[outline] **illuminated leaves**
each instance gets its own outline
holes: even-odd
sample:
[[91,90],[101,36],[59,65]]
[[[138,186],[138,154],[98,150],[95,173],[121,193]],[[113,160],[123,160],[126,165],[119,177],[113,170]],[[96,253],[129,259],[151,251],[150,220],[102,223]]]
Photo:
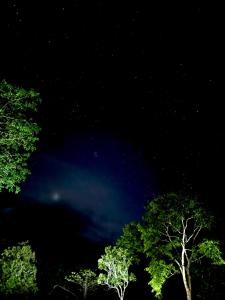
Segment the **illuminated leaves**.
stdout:
[[39,93],[38,93],[33,90],[27,90],[8,84],[5,80],[0,83],[0,191],[4,189],[18,193],[20,190],[20,183],[24,181],[29,173],[27,162],[32,152],[36,149],[35,145],[38,139],[37,135],[41,129],[34,120],[34,114],[37,110],[40,103]]
[[128,253],[133,260],[133,261],[137,262],[140,260],[139,256],[143,251],[143,245],[141,239],[140,233],[138,229],[138,224],[134,222],[131,223],[126,225],[125,225],[123,229],[123,233],[119,238],[116,243],[116,246],[119,247],[126,249]]
[[152,288],[152,291],[155,292],[156,297],[159,298],[161,297],[161,290],[163,285],[168,278],[176,272],[177,272],[173,264],[166,264],[166,262],[162,260],[152,260],[149,265],[145,270],[150,274],[152,278],[149,284]]
[[151,276],[150,284],[157,297],[161,297],[161,292],[163,285],[168,278],[174,274],[179,273],[181,274],[184,285],[187,295],[191,294],[191,278],[190,274],[192,266],[195,262],[199,261],[205,257],[209,258],[214,264],[224,264],[225,262],[222,258],[222,254],[217,241],[209,240],[202,240],[202,232],[207,233],[211,228],[213,219],[200,205],[196,199],[187,197],[183,195],[173,193],[169,193],[158,197],[149,202],[146,207],[142,223],[137,226],[141,234],[141,239],[143,242],[145,255],[150,259],[149,266],[145,269]]
[[225,260],[223,259],[222,258],[222,253],[219,247],[219,242],[214,240],[205,240],[199,244],[197,252],[201,255],[202,255],[212,260],[213,264],[219,265],[223,265],[225,264]]
[[89,269],[82,269],[78,272],[72,272],[64,278],[68,281],[73,283],[77,285],[78,288],[83,295],[84,300],[85,299],[88,293],[95,290],[98,284],[97,280],[97,276],[96,273]]
[[132,263],[132,259],[129,255],[128,251],[122,248],[118,247],[113,247],[109,246],[105,248],[105,253],[98,261],[98,268],[105,272],[100,274],[98,280],[99,284],[105,285],[109,288],[115,289],[120,299],[124,299],[124,294],[129,282],[137,280],[136,279],[133,273],[129,273],[129,268]]
[[169,193],[158,197],[154,199],[147,204],[143,218],[143,222],[139,226],[139,228],[144,245],[144,251],[150,258],[156,251],[157,246],[157,252],[161,251],[168,256],[175,257],[177,252],[176,249],[182,248],[182,240],[185,233],[185,238],[184,242],[190,244],[196,241],[201,230],[210,228],[212,220],[200,206],[196,200],[194,199],[173,193]]
[[32,250],[28,242],[23,242],[16,246],[10,247],[4,250],[0,258],[0,265],[1,269],[0,274],[0,292],[5,295],[12,294],[21,294],[36,293],[38,290],[36,280],[36,275],[37,269],[35,264],[36,262],[35,254]]

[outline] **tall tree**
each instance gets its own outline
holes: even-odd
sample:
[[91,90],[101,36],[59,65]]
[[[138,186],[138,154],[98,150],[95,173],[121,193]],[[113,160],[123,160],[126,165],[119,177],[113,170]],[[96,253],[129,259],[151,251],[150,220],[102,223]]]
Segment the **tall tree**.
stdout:
[[145,213],[143,217],[143,222],[139,226],[144,246],[144,251],[150,259],[149,265],[146,269],[149,273],[151,277],[150,285],[158,298],[162,295],[162,286],[169,277],[175,274],[181,274],[183,283],[186,293],[187,300],[192,300],[191,268],[195,264],[204,259],[209,260],[214,264],[225,264],[221,254],[218,241],[205,238],[206,234],[211,228],[213,220],[200,205],[196,199],[173,193],[169,193],[155,198],[147,204]]
[[132,264],[132,260],[128,253],[125,249],[118,247],[113,247],[109,246],[105,248],[105,254],[101,256],[101,257],[98,261],[98,268],[105,272],[99,274],[98,283],[107,286],[108,288],[116,290],[118,296],[120,300],[124,300],[125,291],[128,286],[129,282],[136,280],[134,273],[129,273],[129,268]]
[[2,252],[0,258],[0,293],[4,295],[17,294],[32,294],[37,293],[38,289],[36,281],[36,275],[37,271],[36,264],[35,252],[32,251],[31,247],[28,242],[23,242],[15,246],[9,247]]
[[122,235],[118,238],[116,242],[116,246],[121,248],[126,249],[127,253],[132,259],[133,263],[137,263],[140,261],[140,257],[143,252],[143,244],[141,240],[141,234],[138,228],[138,223],[136,222],[132,222],[124,226]]
[[85,300],[88,294],[96,290],[97,286],[98,286],[97,277],[96,273],[89,269],[82,269],[77,272],[72,272],[64,278],[68,281],[73,283],[77,286],[79,290],[82,294],[83,295],[83,299]]
[[35,144],[38,139],[37,135],[40,130],[40,128],[34,120],[34,114],[37,110],[40,102],[40,98],[38,93],[32,89],[28,90],[9,84],[5,81],[1,81],[0,84],[0,192],[5,188],[9,191],[18,193],[20,190],[20,183],[24,181],[29,173],[27,161],[31,154],[36,149]]

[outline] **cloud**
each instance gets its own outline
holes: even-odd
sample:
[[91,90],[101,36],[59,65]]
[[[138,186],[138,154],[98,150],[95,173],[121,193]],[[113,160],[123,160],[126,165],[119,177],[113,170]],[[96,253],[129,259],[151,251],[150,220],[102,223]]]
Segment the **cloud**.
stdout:
[[[38,201],[50,204],[57,202],[66,203],[71,209],[87,216],[92,221],[86,230],[85,234],[93,239],[109,239],[114,236],[118,236],[125,224],[140,216],[143,207],[145,190],[145,170],[138,157],[128,146],[115,141],[105,139],[97,140],[94,145],[88,143],[91,139],[87,137],[77,141],[76,146],[71,141],[64,145],[63,149],[48,154],[44,153],[37,155],[32,173],[25,185],[23,186],[22,193],[24,197],[34,198]],[[98,153],[98,160],[96,157],[93,153]]]

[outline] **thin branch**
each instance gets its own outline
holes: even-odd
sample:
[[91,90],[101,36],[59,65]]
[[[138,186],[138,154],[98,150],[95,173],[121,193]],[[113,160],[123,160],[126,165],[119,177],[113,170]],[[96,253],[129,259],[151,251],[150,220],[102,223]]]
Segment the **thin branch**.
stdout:
[[177,236],[172,236],[170,235],[168,229],[168,225],[166,228],[166,232],[167,236],[169,239],[170,243],[171,243],[173,248],[174,248],[177,255],[179,255],[179,253],[177,249],[173,244],[173,239],[172,241],[171,237],[176,237],[177,239]]
[[182,235],[182,232],[178,230],[179,229],[174,226],[173,225],[170,221],[166,222],[171,226],[173,230],[177,232],[181,235]]
[[[199,228],[196,233],[193,239],[193,243],[194,242],[202,228],[202,226],[199,226]],[[197,228],[197,227],[196,226],[196,228]]]
[[187,244],[191,239],[193,236],[193,242],[194,242],[197,236],[202,228],[201,226],[197,227],[193,230],[193,232],[189,237],[186,242]]
[[49,294],[50,296],[56,288],[59,288],[67,292],[78,299],[78,296],[72,292],[68,289],[60,285],[54,285],[52,289]]

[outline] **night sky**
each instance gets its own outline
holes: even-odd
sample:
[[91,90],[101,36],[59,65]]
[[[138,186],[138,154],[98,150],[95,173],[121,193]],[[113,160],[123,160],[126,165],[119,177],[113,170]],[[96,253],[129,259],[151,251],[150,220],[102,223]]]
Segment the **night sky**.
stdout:
[[120,1],[59,1],[48,3],[44,1],[11,1],[0,3],[1,35],[0,78],[27,88],[33,88],[40,92],[42,101],[37,119],[42,129],[36,151],[29,162],[32,173],[22,187],[22,192],[16,199],[3,201],[14,197],[3,195],[2,223],[7,224],[7,234],[21,238],[28,238],[38,245],[54,245],[61,240],[69,249],[78,237],[86,241],[106,243],[115,241],[121,232],[123,225],[133,220],[140,220],[145,202],[158,193],[183,190],[196,194],[219,218],[223,219],[224,191],[224,120],[222,80],[224,69],[222,65],[223,41],[224,37],[221,7],[215,4],[151,4],[140,1],[124,3]]

